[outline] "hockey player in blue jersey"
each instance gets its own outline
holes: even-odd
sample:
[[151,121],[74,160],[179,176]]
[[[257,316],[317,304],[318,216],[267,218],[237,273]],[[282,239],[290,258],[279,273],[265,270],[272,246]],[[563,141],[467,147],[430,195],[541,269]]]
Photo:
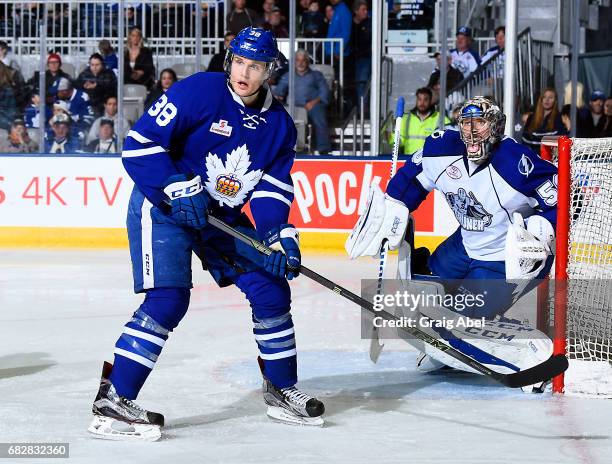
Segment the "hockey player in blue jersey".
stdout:
[[462,313],[467,316],[491,319],[505,313],[518,298],[530,290],[549,272],[553,259],[557,197],[557,168],[511,138],[503,136],[505,117],[498,106],[485,97],[476,97],[464,103],[459,116],[459,131],[449,130],[435,133],[428,137],[422,150],[412,154],[390,182],[384,195],[377,185],[372,188],[365,214],[360,218],[346,244],[349,257],[377,256],[384,241],[393,249],[398,247],[405,236],[410,212],[417,208],[431,190],[437,189],[444,195],[459,224],[457,230],[438,247],[427,262],[431,274],[445,280],[454,279],[463,293],[488,294],[485,305]]
[[[264,379],[263,394],[270,418],[291,423],[321,426],[324,404],[296,388],[297,370],[294,328],[290,312],[290,289],[287,281],[297,276],[301,258],[297,231],[287,220],[294,194],[290,173],[295,154],[296,129],[289,115],[273,97],[266,83],[278,54],[276,42],[271,32],[249,27],[240,32],[231,43],[226,56],[225,73],[198,73],[177,83],[148,110],[127,134],[122,155],[125,168],[135,184],[129,205],[127,221],[135,291],[144,294],[144,301],[125,326],[115,346],[113,365],[105,362],[100,389],[93,405],[94,418],[89,431],[103,438],[125,437],[152,440],[159,438],[163,419],[162,414],[145,411],[133,402],[151,371],[166,341],[187,311],[191,286],[191,255],[195,252],[220,286],[235,285],[244,293],[251,306],[255,340],[259,349],[258,359]],[[265,257],[206,223],[208,212],[248,234],[282,250]],[[240,211],[249,201],[255,225]],[[124,423],[124,427],[114,427],[116,421]]]

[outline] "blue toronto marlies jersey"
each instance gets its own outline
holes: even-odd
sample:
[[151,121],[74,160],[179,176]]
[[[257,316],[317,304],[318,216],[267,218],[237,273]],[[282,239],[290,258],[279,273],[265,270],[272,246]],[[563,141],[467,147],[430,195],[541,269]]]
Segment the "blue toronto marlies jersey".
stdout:
[[153,205],[158,206],[166,199],[163,188],[168,178],[177,173],[200,175],[205,188],[212,199],[212,214],[230,221],[239,215],[244,205],[249,202],[259,235],[262,236],[273,227],[286,222],[293,197],[293,186],[290,175],[295,156],[296,130],[293,122],[281,104],[276,101],[267,87],[263,89],[258,104],[248,108],[228,85],[225,73],[197,73],[175,84],[150,107],[127,134],[122,155],[124,167],[137,186]]
[[556,222],[557,190],[557,168],[553,164],[543,160],[528,148],[507,137],[498,144],[487,161],[478,166],[468,160],[465,146],[457,130],[448,130],[441,132],[436,132],[426,139],[423,149],[412,155],[389,183],[387,193],[392,197],[401,201],[413,212],[432,189],[436,189],[442,193],[460,225],[463,244],[469,257],[485,261],[505,261],[505,238],[514,212],[520,212],[524,218],[534,215],[542,215],[554,226]]

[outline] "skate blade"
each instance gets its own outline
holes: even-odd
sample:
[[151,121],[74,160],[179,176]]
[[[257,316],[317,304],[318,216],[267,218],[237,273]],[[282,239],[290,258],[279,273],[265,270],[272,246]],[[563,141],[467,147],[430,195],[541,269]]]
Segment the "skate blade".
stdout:
[[286,424],[292,425],[315,426],[320,427],[324,425],[324,421],[322,417],[304,417],[295,415],[283,408],[274,406],[268,406],[267,413],[268,417],[274,421]]
[[112,440],[133,441],[158,441],[161,437],[161,430],[158,425],[129,423],[107,417],[94,415],[94,417],[88,429],[88,430],[95,438]]

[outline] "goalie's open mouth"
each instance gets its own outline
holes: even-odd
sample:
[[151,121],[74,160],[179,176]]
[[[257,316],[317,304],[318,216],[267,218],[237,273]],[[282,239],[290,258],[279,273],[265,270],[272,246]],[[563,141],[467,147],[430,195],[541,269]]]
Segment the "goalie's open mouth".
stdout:
[[470,145],[467,145],[467,152],[471,154],[475,154],[479,153],[480,149],[480,144],[474,144]]

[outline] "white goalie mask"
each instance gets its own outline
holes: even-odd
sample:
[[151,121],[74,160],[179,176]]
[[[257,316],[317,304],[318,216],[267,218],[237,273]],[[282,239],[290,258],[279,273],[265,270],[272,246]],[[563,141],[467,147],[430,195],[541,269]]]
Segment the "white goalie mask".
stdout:
[[477,164],[483,164],[489,157],[491,152],[496,144],[502,139],[505,127],[505,116],[499,107],[491,99],[480,96],[476,96],[465,103],[461,108],[458,118],[458,122],[461,138],[466,146],[468,159]]

